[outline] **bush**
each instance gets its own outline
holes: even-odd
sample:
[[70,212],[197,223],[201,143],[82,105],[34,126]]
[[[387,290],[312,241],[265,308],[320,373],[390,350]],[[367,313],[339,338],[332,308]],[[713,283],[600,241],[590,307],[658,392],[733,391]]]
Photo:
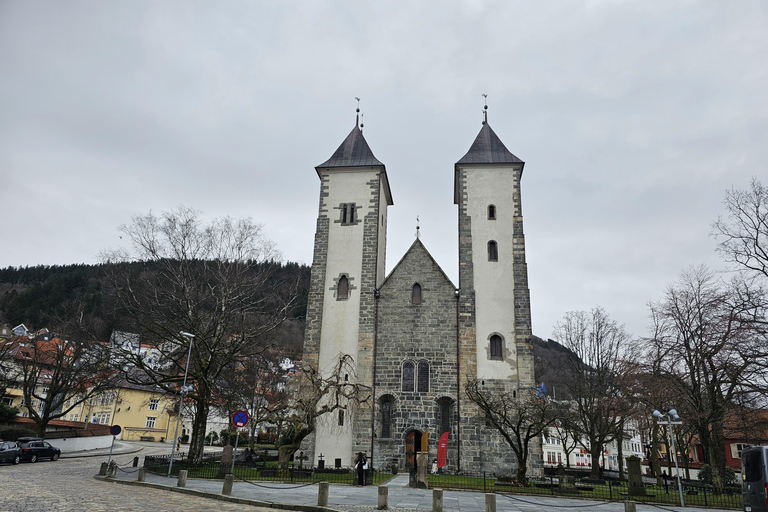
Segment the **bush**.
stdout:
[[227,430],[222,430],[219,437],[222,446],[226,446],[226,445],[230,444],[231,433]]
[[191,437],[187,434],[184,434],[181,439],[181,443],[186,444],[189,442],[189,437]]
[[17,416],[20,411],[18,407],[13,407],[4,402],[0,402],[0,424],[8,422],[11,419]]
[[[711,467],[707,463],[698,471],[698,480],[703,483],[711,485],[713,484]],[[724,482],[726,485],[736,483],[737,479],[735,472],[732,468],[726,466],[724,474]]]
[[205,439],[205,443],[210,445],[214,443],[218,443],[219,439],[218,435],[215,431],[211,431],[206,435]]
[[21,437],[34,436],[38,436],[36,431],[17,426],[4,426],[0,428],[0,439],[7,441],[14,441]]

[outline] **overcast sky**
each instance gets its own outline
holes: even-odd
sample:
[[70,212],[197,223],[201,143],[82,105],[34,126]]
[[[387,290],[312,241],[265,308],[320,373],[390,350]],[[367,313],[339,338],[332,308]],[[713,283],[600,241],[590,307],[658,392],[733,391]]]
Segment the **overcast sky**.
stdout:
[[313,167],[328,159],[354,125],[355,96],[362,97],[366,138],[376,157],[386,165],[395,204],[389,210],[388,271],[414,240],[416,215],[420,216],[422,241],[457,285],[457,211],[453,201],[453,164],[465,154],[481,127],[483,94],[488,93],[489,123],[511,152],[526,162],[522,185],[523,206],[534,333],[547,339],[565,312],[602,306],[635,337],[648,333],[648,300],[658,300],[680,271],[694,263],[724,269],[710,232],[727,188],[746,188],[752,175],[766,182],[768,154],[768,3],[763,1],[498,1],[260,2],[0,1],[0,267],[97,262],[100,250],[120,246],[117,228],[139,214],[189,205],[209,216],[251,217],[263,223],[285,259],[310,264],[320,184]]

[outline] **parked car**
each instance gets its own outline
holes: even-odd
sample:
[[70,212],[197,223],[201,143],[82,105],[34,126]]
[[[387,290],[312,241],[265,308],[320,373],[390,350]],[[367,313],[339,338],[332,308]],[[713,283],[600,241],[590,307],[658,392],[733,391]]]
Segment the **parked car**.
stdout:
[[16,442],[8,441],[6,442],[0,442],[0,462],[10,462],[17,465],[20,461],[20,449]]
[[58,459],[61,453],[60,449],[53,446],[43,439],[38,437],[22,437],[17,440],[21,453],[21,460],[25,461],[34,462],[42,458],[48,458],[54,461]]

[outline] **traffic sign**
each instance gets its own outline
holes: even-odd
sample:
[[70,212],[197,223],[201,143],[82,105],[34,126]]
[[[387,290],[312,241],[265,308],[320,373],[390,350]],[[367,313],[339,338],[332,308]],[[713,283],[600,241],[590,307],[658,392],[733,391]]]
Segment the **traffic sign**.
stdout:
[[112,425],[110,429],[110,434],[114,436],[120,434],[121,430],[122,430],[120,426],[118,425]]
[[244,427],[247,423],[249,418],[247,412],[242,410],[239,410],[233,414],[232,419],[232,424],[238,428]]

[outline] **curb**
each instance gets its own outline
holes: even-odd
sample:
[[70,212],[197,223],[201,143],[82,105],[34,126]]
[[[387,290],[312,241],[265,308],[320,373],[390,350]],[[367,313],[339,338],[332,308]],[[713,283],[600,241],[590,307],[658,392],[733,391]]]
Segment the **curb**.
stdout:
[[168,486],[160,484],[125,480],[119,480],[98,475],[94,475],[94,479],[104,482],[143,487],[148,487],[173,492],[182,493],[204,498],[217,500],[258,507],[262,507],[303,512],[340,512],[333,508],[308,505],[289,504],[285,504],[270,502],[264,502],[243,498],[234,497],[186,488]]

